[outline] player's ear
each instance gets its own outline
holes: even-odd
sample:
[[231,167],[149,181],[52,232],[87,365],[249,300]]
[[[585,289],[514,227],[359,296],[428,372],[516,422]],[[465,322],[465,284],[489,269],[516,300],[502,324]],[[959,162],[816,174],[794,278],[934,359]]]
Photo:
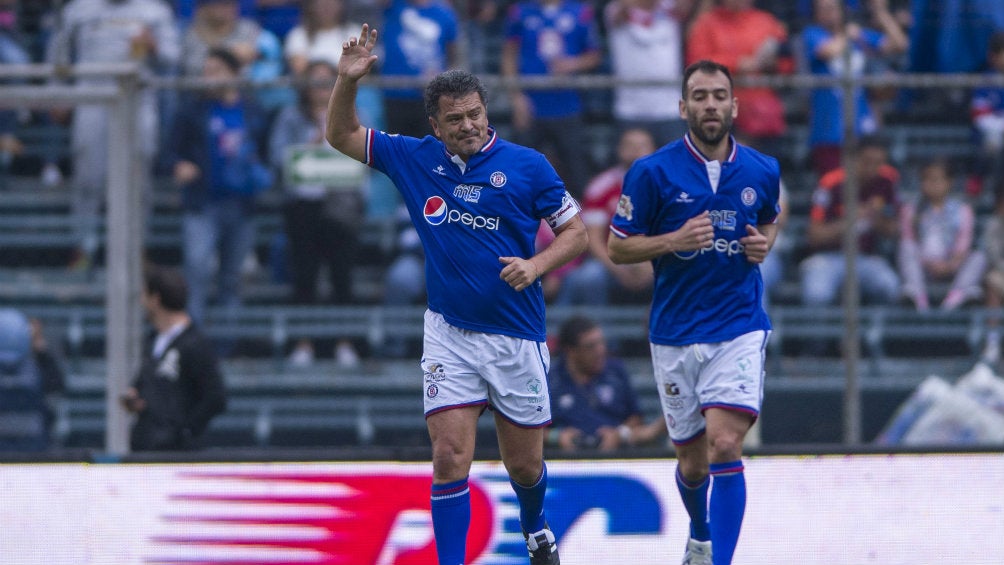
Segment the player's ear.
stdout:
[[732,113],[732,118],[734,119],[738,116],[739,110],[739,102],[738,98],[734,97],[733,96],[732,102],[733,100],[732,110],[731,115]]
[[436,137],[441,139],[440,131],[439,130],[438,123],[435,118],[430,116],[428,120],[433,132]]

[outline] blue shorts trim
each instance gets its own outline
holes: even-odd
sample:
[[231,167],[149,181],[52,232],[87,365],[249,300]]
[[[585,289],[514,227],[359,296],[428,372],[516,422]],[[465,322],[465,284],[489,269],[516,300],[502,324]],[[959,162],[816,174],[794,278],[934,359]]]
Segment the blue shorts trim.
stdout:
[[425,418],[437,413],[453,409],[463,408],[473,406],[482,406],[482,413],[488,406],[488,400],[483,400],[453,405],[438,407],[425,413]]
[[758,418],[759,411],[747,406],[724,403],[710,403],[701,405],[702,416],[706,410],[710,408],[714,408],[744,413],[751,415],[754,421]]
[[682,446],[690,444],[696,441],[702,437],[705,433],[706,429],[701,429],[700,431],[693,435],[687,438],[680,440],[675,440],[671,438],[672,445]]

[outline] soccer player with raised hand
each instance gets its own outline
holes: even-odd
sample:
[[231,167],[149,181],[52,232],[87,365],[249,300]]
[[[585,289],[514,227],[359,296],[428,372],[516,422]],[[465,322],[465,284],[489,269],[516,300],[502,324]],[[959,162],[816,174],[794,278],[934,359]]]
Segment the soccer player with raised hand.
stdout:
[[[578,205],[542,153],[502,140],[488,123],[485,88],[477,76],[455,69],[435,76],[425,88],[425,110],[434,135],[419,139],[362,127],[354,109],[358,82],[371,71],[378,32],[363,24],[361,34],[344,42],[329,105],[326,138],[334,148],[387,174],[399,190],[425,250],[428,299],[421,366],[424,376],[424,408],[432,445],[433,480],[430,504],[439,565],[463,565],[471,510],[468,477],[474,454],[478,418],[487,407],[493,410],[501,456],[520,506],[520,521],[532,565],[559,565],[556,537],[546,522],[543,506],[548,474],[543,459],[544,428],[551,422],[547,377],[550,360],[545,340],[544,300],[539,278],[582,253],[588,244]],[[537,253],[533,241],[543,219],[556,234],[551,245]]]

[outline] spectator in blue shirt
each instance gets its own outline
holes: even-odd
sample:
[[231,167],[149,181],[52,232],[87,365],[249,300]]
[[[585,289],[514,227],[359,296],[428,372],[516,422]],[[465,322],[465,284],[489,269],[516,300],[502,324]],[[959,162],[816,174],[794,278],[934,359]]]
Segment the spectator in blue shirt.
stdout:
[[[977,158],[968,189],[971,194],[979,194],[984,186],[994,187],[1000,179],[1004,177],[1004,114],[1004,87],[988,84],[973,89],[970,104],[970,113],[978,148]],[[1004,31],[1000,31],[991,36],[986,53],[986,76],[991,77],[1004,76]]]
[[[265,114],[259,105],[231,84],[216,88],[184,105],[176,121],[171,144],[174,182],[182,189],[183,221],[183,258],[189,289],[188,312],[197,323],[203,323],[213,275],[214,257],[218,260],[218,300],[232,312],[240,305],[241,265],[254,248],[255,236],[254,209],[258,194],[272,185],[272,175],[265,165],[266,129]],[[241,63],[235,55],[226,49],[213,48],[206,57],[202,77],[208,80],[231,81],[239,77]]]
[[[511,6],[506,19],[505,38],[500,66],[503,75],[511,79],[521,76],[534,78],[547,77],[561,78],[591,72],[600,65],[602,57],[595,12],[590,4],[572,0],[525,0]],[[575,88],[535,89],[525,91],[514,89],[510,92],[513,125],[520,143],[542,149],[551,159],[570,192],[577,197],[581,197],[591,173],[585,144],[586,134],[583,102]]]
[[[803,30],[802,37],[809,68],[813,74],[839,76],[845,72],[846,60],[850,61],[850,74],[858,76],[866,72],[869,59],[903,53],[908,47],[909,41],[898,23],[889,12],[886,0],[872,0],[873,18],[881,24],[882,30],[865,28],[847,18],[846,9],[841,0],[814,0],[814,23]],[[842,110],[842,89],[838,87],[813,89],[811,102],[809,142],[813,167],[820,176],[840,166],[840,152],[843,141]],[[875,134],[880,121],[869,104],[864,88],[859,88],[854,91],[855,105],[855,131],[860,135]],[[844,55],[850,49],[849,58]]]
[[[441,72],[457,65],[458,17],[451,4],[442,0],[388,0],[384,15],[382,38],[385,54],[382,61],[381,73],[387,77],[429,79]],[[384,91],[385,116],[388,133],[396,133],[420,138],[433,133],[428,121],[424,105],[422,88],[389,88]]]
[[584,448],[594,448],[604,451],[614,451],[623,447],[649,443],[666,434],[666,424],[660,419],[645,424],[627,369],[622,361],[609,356],[605,335],[597,321],[583,315],[575,315],[566,320],[559,329],[558,342],[559,357],[552,364],[549,374],[552,408],[552,427],[548,434],[548,443],[557,446],[564,451],[573,451]]

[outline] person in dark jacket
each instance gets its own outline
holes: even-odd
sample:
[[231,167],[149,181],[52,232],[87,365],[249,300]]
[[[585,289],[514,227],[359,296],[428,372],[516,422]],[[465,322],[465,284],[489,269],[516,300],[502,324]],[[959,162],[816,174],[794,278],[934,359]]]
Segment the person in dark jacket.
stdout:
[[189,313],[197,323],[203,324],[213,276],[214,259],[218,260],[216,296],[228,313],[240,305],[241,267],[255,246],[255,205],[258,195],[272,185],[272,175],[266,164],[267,118],[262,108],[233,82],[241,77],[240,60],[224,48],[213,48],[206,57],[202,79],[223,82],[185,103],[176,120],[171,146],[174,182],[182,189],[184,274],[189,286]]
[[190,449],[196,447],[199,436],[204,432],[212,418],[225,410],[226,398],[223,379],[212,342],[201,333],[186,311],[187,284],[179,272],[162,267],[152,266],[146,269],[142,302],[153,331],[145,350],[144,359],[132,386],[121,398],[124,407],[137,416],[129,438],[133,451]]

